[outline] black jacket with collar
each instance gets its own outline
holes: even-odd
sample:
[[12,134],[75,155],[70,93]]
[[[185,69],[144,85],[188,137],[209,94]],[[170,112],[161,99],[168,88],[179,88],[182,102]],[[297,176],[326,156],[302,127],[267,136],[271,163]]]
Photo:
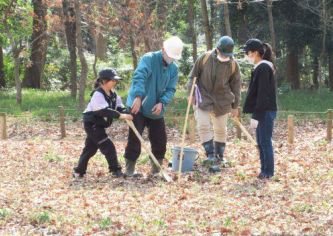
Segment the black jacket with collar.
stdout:
[[103,89],[99,87],[91,93],[91,98],[96,91],[97,91],[103,94],[104,97],[109,106],[109,107],[100,110],[83,113],[83,122],[88,123],[92,123],[105,127],[105,128],[110,127],[114,118],[119,118],[119,117],[121,113],[126,114],[130,114],[130,112],[124,107],[116,107],[117,101],[117,93],[111,90],[110,92],[110,96],[107,95]]
[[264,62],[257,66],[251,74],[251,79],[247,93],[246,99],[244,104],[243,111],[245,113],[252,113],[252,118],[256,120],[260,120],[263,116],[266,111],[277,111],[276,86],[273,68],[268,64]]

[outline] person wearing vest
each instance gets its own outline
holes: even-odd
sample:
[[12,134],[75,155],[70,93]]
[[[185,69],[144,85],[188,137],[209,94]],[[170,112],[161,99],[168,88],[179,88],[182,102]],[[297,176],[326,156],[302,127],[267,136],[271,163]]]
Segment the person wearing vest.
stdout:
[[[188,96],[192,86],[194,77],[197,77],[196,92],[191,102],[196,105],[194,113],[197,124],[198,133],[202,144],[205,150],[207,158],[205,162],[209,164],[220,163],[225,164],[227,163],[224,157],[225,147],[226,147],[227,127],[228,114],[231,108],[231,116],[238,116],[238,107],[241,101],[241,87],[242,81],[238,63],[234,60],[233,55],[234,41],[229,36],[223,36],[218,41],[216,49],[201,55],[197,60],[189,76],[188,89]],[[214,135],[211,131],[211,120],[213,124]]]
[[[133,119],[133,123],[141,136],[146,126],[148,129],[148,136],[151,144],[152,152],[160,164],[162,164],[166,151],[167,138],[164,119],[164,115],[167,105],[173,97],[175,92],[178,79],[178,66],[173,62],[180,59],[183,47],[182,41],[177,37],[172,37],[163,42],[162,50],[145,54],[141,59],[138,66],[135,71],[129,92],[126,105],[131,108]],[[124,156],[126,165],[126,175],[136,177],[141,174],[135,174],[135,168],[136,162],[140,155],[141,151],[141,145],[140,141],[136,136],[134,132],[130,129]],[[159,173],[159,168],[150,159],[151,167],[151,174]]]
[[274,80],[275,69],[273,53],[272,49],[270,45],[261,41],[258,39],[249,39],[245,44],[243,51],[247,60],[252,64],[254,64],[254,68],[251,74],[251,79],[248,90],[243,109],[243,113],[252,113],[252,118],[249,125],[256,130],[257,141],[260,152],[261,171],[258,176],[259,179],[270,179],[274,174],[274,155],[272,143],[272,138],[274,127],[274,121],[277,116],[277,108],[276,87],[275,78]]
[[91,94],[91,99],[86,109],[83,113],[83,118],[84,128],[87,135],[84,148],[78,162],[78,166],[74,168],[75,173],[73,175],[74,178],[81,178],[85,175],[90,158],[94,156],[98,149],[105,155],[111,175],[115,177],[119,177],[123,176],[117,157],[116,149],[113,143],[106,133],[105,129],[111,126],[113,119],[133,120],[132,116],[122,103],[121,99],[113,89],[114,89],[117,83],[121,78],[119,77],[114,69],[104,69],[99,72],[99,77],[95,83],[95,89]]

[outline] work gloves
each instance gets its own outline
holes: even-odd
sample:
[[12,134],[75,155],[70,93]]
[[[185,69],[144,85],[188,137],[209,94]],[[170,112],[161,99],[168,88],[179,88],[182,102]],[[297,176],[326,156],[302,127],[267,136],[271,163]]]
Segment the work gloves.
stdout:
[[258,125],[259,122],[257,121],[259,120],[251,119],[250,124],[251,129],[256,129]]

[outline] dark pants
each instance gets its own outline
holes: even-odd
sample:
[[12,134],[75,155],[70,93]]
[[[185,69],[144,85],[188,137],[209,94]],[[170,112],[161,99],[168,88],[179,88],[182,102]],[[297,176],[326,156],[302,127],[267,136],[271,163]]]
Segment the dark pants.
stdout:
[[[148,129],[148,136],[151,144],[152,152],[157,159],[163,159],[165,155],[166,151],[167,138],[166,134],[164,118],[156,119],[151,119],[144,116],[140,112],[135,115],[133,113],[133,122],[136,128],[141,136],[146,126]],[[129,130],[128,142],[125,151],[124,157],[130,160],[135,161],[139,158],[141,151],[141,145],[140,141],[135,134],[131,128]]]
[[103,155],[105,155],[106,159],[108,163],[110,172],[114,172],[122,168],[121,167],[118,162],[117,157],[115,146],[106,133],[104,127],[90,123],[84,123],[84,128],[87,134],[87,137],[85,141],[85,146],[79,159],[78,166],[74,168],[76,173],[85,174],[87,169],[88,163],[91,157],[95,155],[98,149],[100,150]]
[[261,172],[261,173],[267,175],[265,176],[272,177],[274,174],[274,156],[272,142],[272,138],[274,126],[274,120],[276,119],[277,113],[276,111],[266,111],[264,116],[259,120],[259,122],[258,126],[256,130],[257,142],[260,150]]

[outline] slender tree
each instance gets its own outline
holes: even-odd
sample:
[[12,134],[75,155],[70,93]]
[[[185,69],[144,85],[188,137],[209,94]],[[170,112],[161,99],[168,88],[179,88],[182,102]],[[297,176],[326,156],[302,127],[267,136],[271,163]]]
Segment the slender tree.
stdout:
[[272,7],[273,9],[273,2],[274,1],[270,0],[265,1],[267,2],[268,15],[269,19],[269,23],[270,35],[272,48],[275,53],[276,47],[276,42],[275,44],[276,39],[275,38],[274,21]]
[[225,22],[226,34],[230,37],[232,37],[231,27],[230,23],[229,14],[229,8],[228,3],[229,5],[229,0],[225,0],[224,3],[224,16]]
[[197,44],[196,33],[194,25],[194,0],[189,0],[189,9],[188,13],[190,29],[190,33],[191,37],[192,45],[193,50],[192,51],[193,62],[195,62],[197,59]]
[[[6,87],[6,82],[4,68],[3,50],[2,45],[0,45],[0,88],[3,87],[3,88]],[[1,42],[1,38],[0,40]]]
[[207,5],[206,0],[201,0],[202,13],[204,26],[205,32],[206,44],[207,50],[212,50],[213,46],[212,45],[212,39],[210,30],[208,14]]
[[11,0],[7,6],[4,15],[3,22],[7,35],[10,40],[11,45],[12,49],[12,53],[14,61],[15,81],[15,85],[17,94],[16,98],[17,102],[17,104],[21,104],[22,102],[22,89],[20,77],[20,66],[19,57],[20,53],[23,49],[23,47],[19,48],[18,47],[16,43],[10,28],[9,29],[8,20],[8,16],[10,13],[13,6],[14,0]]
[[84,53],[83,45],[82,26],[82,19],[81,4],[81,0],[75,0],[75,4],[76,22],[76,26],[77,44],[78,54],[80,59],[81,65],[81,73],[79,87],[79,106],[82,110],[83,109],[85,105],[85,99],[86,81],[88,72],[88,68],[86,59]]
[[70,80],[71,98],[76,101],[77,93],[77,65],[76,44],[76,20],[75,15],[74,4],[68,0],[63,0],[62,2],[64,18],[65,31],[68,50],[70,55]]

